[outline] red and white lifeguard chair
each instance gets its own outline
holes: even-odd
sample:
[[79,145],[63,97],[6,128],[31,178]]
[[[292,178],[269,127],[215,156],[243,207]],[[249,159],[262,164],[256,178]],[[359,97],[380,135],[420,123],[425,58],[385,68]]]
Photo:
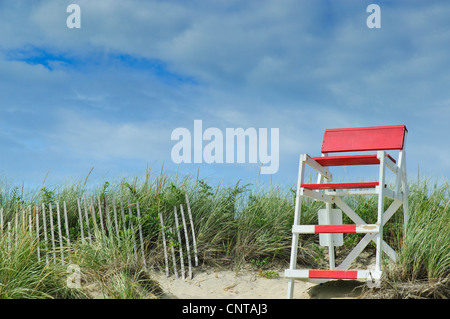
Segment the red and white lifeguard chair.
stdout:
[[[377,283],[381,277],[382,269],[382,251],[395,261],[398,255],[383,239],[383,226],[402,205],[405,229],[408,217],[408,191],[406,169],[406,157],[405,148],[407,132],[406,125],[329,129],[325,130],[320,157],[311,157],[306,154],[301,154],[300,159],[294,217],[292,244],[289,269],[285,269],[285,276],[288,280],[288,298],[293,299],[294,285],[295,279],[317,282],[340,279],[366,280],[370,283]],[[314,234],[319,233],[321,244],[329,247],[329,270],[313,270],[297,269],[297,255],[299,240],[299,234]],[[332,177],[329,166],[379,165],[379,177],[377,182],[332,183]],[[353,209],[349,207],[341,196],[372,195],[378,196],[377,223],[368,225]],[[320,201],[325,202],[325,209],[319,212],[319,225],[301,225],[301,203],[304,196]],[[336,267],[335,260],[335,246],[342,245],[342,233],[362,233],[366,234],[344,260]],[[349,270],[350,265],[371,241],[376,242],[376,259],[374,268],[366,270]],[[305,163],[319,174],[317,184],[304,184]],[[395,175],[395,182],[393,188],[389,188],[386,184],[385,177],[386,168],[390,169]],[[342,224],[341,209],[355,224]],[[340,153],[343,152],[358,152],[359,155],[349,155],[329,156],[330,153]],[[384,212],[384,204],[385,196],[394,200]],[[398,156],[397,161],[386,152],[398,149]],[[359,152],[377,151],[376,154],[359,154]],[[332,209],[332,204],[336,205],[340,209]]]

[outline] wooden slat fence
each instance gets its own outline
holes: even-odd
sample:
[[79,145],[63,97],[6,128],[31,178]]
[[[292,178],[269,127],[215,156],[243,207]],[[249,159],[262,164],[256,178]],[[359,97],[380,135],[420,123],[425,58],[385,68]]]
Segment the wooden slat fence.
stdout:
[[[94,198],[85,196],[76,199],[76,209],[68,210],[66,201],[50,203],[38,203],[24,207],[16,206],[12,212],[0,207],[0,243],[6,244],[8,249],[14,249],[20,232],[27,232],[35,239],[38,262],[71,264],[70,257],[71,246],[78,240],[84,243],[94,244],[96,240],[108,238],[116,241],[119,246],[124,239],[124,234],[131,234],[134,247],[135,258],[142,263],[144,269],[148,269],[148,251],[150,244],[144,235],[143,225],[147,214],[140,210],[139,201],[132,203],[128,197],[125,201],[121,196],[118,200],[112,197],[112,207],[110,207],[107,196]],[[177,269],[181,269],[181,278],[186,279],[186,265],[188,278],[192,279],[193,273],[192,256],[198,267],[198,254],[193,219],[188,197],[186,193],[186,203],[174,207],[174,225],[166,225],[162,213],[158,214],[159,221],[158,225],[161,236],[155,236],[162,241],[151,249],[163,249],[166,277],[172,272],[176,278],[180,277]],[[186,217],[184,207],[188,208]],[[172,262],[169,262],[169,254],[172,258]]]

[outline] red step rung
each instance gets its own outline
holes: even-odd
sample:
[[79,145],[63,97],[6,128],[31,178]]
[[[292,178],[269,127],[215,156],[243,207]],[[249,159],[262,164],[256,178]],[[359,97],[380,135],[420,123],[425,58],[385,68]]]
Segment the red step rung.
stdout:
[[315,189],[354,189],[361,188],[359,189],[370,188],[374,188],[380,184],[377,182],[361,182],[359,183],[335,183],[313,184],[301,184],[301,187],[312,190]]
[[309,270],[309,278],[313,278],[334,279],[357,279],[358,271],[354,270],[343,270],[345,271],[337,270]]
[[315,225],[315,232],[318,233],[356,233],[356,225],[354,224],[345,224],[343,225]]

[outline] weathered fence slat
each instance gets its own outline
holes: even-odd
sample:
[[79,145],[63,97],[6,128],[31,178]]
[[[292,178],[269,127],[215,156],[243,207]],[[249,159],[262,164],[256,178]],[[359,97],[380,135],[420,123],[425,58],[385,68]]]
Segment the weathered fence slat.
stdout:
[[11,222],[8,222],[7,225],[7,229],[8,235],[7,239],[8,243],[8,250],[11,250],[12,235],[11,226]]
[[121,196],[120,200],[121,208],[122,221],[123,225],[124,233],[126,233],[126,226],[125,217],[124,210],[123,199]]
[[198,266],[198,260],[197,249],[196,238],[195,233],[193,220],[190,206],[189,199],[187,193],[185,195],[188,211],[191,227],[193,244],[195,257],[195,266]]
[[52,205],[53,204],[49,203],[49,209],[50,223],[51,235],[52,249],[53,259],[53,263],[56,263],[56,249],[55,242],[54,229],[53,216]]
[[35,209],[36,219],[36,232],[37,248],[37,252],[38,260],[40,263],[41,258],[40,253],[40,234],[39,217],[39,209],[37,205],[36,205]]
[[117,238],[120,245],[119,231],[118,226],[118,222],[116,206],[115,198],[113,198],[113,208],[115,224],[115,227]]
[[66,204],[66,201],[63,201],[64,217],[65,222],[66,238],[67,244],[70,249],[71,242],[70,244],[69,224],[68,221],[68,216]]
[[177,209],[175,205],[174,208],[174,213],[175,217],[176,229],[178,240],[179,246],[180,262],[182,277],[183,281],[185,279],[185,275],[184,262],[182,245],[181,241],[181,236],[179,226],[177,214]]
[[0,211],[0,233],[2,238],[3,238],[4,230],[3,232],[4,227],[3,212],[3,208],[1,208]]
[[17,242],[17,238],[18,222],[18,215],[19,217],[18,210],[15,216],[15,220],[14,233],[14,242],[15,240],[14,246],[16,246]]
[[[112,236],[112,229],[111,218],[108,203],[107,197],[105,196],[104,195],[103,199],[105,207],[105,210],[108,233],[109,236]],[[100,197],[99,198],[100,200]]]
[[105,229],[103,219],[102,213],[101,206],[100,196],[98,196],[98,210],[102,232],[105,233]]
[[47,226],[45,210],[45,205],[43,202],[42,207],[43,213],[43,217],[44,235],[45,246],[46,258],[46,262],[48,265],[49,260],[48,259],[48,239]]
[[[176,264],[176,260],[174,246],[172,243],[171,248],[171,252],[173,261],[173,265],[175,277],[177,279],[179,278],[177,269]],[[171,226],[170,231],[173,237],[174,232],[173,234],[173,229]]]
[[32,218],[31,205],[29,205],[28,208],[28,222],[30,235],[32,238]]
[[80,200],[81,199],[77,198],[77,203],[79,216],[80,232],[81,238],[83,245],[85,242],[84,232],[83,221],[83,216],[82,216]]
[[94,225],[94,228],[95,232],[99,232],[98,223],[97,225],[97,220],[95,212],[95,209],[93,201],[93,197],[91,195],[90,200],[90,208],[93,221]]
[[191,258],[189,240],[188,235],[185,218],[184,213],[183,206],[184,205],[180,204],[180,208],[182,219],[185,236],[186,244],[186,246],[188,261],[189,279],[192,279],[192,269]]
[[83,201],[85,213],[86,225],[88,235],[89,239],[89,243],[92,244],[92,237],[89,225],[88,208],[87,210],[86,196],[84,195],[83,197]]
[[164,252],[165,265],[166,277],[169,277],[168,257],[167,252],[166,239],[162,213],[159,213],[159,217],[161,226],[162,235]]
[[60,215],[60,209],[59,202],[56,202],[57,208],[57,217],[58,227],[59,239],[60,245],[61,263],[64,264],[63,240],[62,235],[62,231]]
[[139,201],[136,202],[137,207],[138,223],[139,235],[140,239],[141,253],[145,269],[147,269],[147,266],[144,251],[144,247],[143,238],[141,221],[141,217],[139,205]]
[[134,247],[134,253],[137,254],[137,250],[135,234],[132,217],[133,216],[132,213],[130,201],[130,198],[127,199],[127,200],[130,223],[129,223],[131,231]]

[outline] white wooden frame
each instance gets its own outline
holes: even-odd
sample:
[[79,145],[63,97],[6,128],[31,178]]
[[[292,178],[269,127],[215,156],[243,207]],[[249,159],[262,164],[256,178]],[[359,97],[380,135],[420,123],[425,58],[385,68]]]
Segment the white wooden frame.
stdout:
[[[377,157],[380,161],[379,168],[379,185],[373,190],[312,190],[301,187],[304,181],[305,169],[307,164],[318,173],[318,184],[332,182],[332,175],[328,168],[321,165],[307,154],[301,154],[299,160],[299,169],[297,183],[291,253],[289,269],[285,270],[285,276],[288,280],[287,298],[292,299],[293,295],[295,279],[314,281],[308,277],[308,270],[296,270],[299,234],[304,233],[312,233],[311,228],[301,224],[301,203],[304,196],[326,203],[326,210],[331,214],[331,205],[335,204],[354,222],[360,226],[368,224],[342,200],[341,196],[358,195],[374,195],[378,196],[377,222],[373,232],[366,232],[366,234],[348,255],[340,265],[336,267],[335,262],[334,246],[332,242],[328,242],[329,252],[329,269],[341,272],[349,268],[351,264],[371,241],[376,242],[376,254],[375,269],[371,271],[358,271],[357,279],[380,280],[382,269],[382,252],[386,253],[393,261],[397,260],[398,254],[382,239],[383,228],[385,224],[402,205],[403,207],[404,222],[405,232],[408,219],[408,190],[406,168],[406,141],[407,131],[405,130],[403,147],[399,152],[397,165],[387,156],[384,150],[377,151]],[[393,189],[384,188],[386,167],[395,174],[395,183]],[[384,202],[386,196],[394,200],[385,212],[384,208]],[[328,281],[334,279],[322,279],[318,282]],[[322,154],[323,157],[329,154]]]

